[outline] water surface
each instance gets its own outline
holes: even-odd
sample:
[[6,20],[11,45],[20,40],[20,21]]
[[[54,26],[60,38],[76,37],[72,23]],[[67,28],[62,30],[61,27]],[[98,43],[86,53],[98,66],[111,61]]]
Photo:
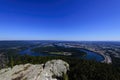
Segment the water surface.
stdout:
[[[88,50],[82,49],[79,50],[82,51],[86,53],[86,56],[84,58],[88,60],[95,60],[99,62],[100,62],[104,60],[104,57],[103,56],[99,54]],[[53,54],[45,53],[40,53],[32,52],[30,48],[25,50],[24,50],[20,52],[21,55],[25,55],[26,54],[32,56],[59,56],[57,54]],[[78,55],[75,57],[81,57],[81,54],[80,56]]]

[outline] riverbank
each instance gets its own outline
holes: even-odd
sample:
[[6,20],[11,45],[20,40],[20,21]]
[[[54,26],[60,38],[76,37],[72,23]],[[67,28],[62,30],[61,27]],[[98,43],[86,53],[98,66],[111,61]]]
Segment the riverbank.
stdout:
[[[101,62],[105,59],[104,58],[102,55],[98,54],[96,54],[96,53],[89,50],[84,50],[83,52],[80,48],[79,51],[86,53],[86,56],[84,56],[85,59],[90,60],[96,60],[97,62]],[[54,54],[46,53],[39,53],[32,51],[31,52],[31,48],[24,50],[19,53],[23,55],[25,54],[33,56],[60,56],[58,54]],[[74,54],[74,58],[76,55],[77,59],[79,57],[80,59],[82,55],[80,54],[76,54],[75,56]],[[66,54],[65,53],[65,55],[66,55]]]
[[112,62],[112,60],[110,56],[104,55],[102,54],[104,57],[105,58],[103,62],[102,60],[103,63],[111,64]]
[[112,61],[111,57],[102,53],[95,52],[97,53],[104,57],[104,60],[100,62],[106,63],[109,64],[113,63],[112,62]]
[[105,59],[103,55],[102,57],[102,55],[98,53],[87,49],[81,48],[79,48],[80,50],[85,52],[85,54],[86,52],[89,57],[86,58],[90,59],[94,60],[94,59],[100,62],[101,62]]
[[113,63],[112,62],[112,60],[110,56],[106,55],[103,53],[102,53],[95,51],[87,49],[84,49],[92,52],[93,52],[100,55],[105,59],[102,61],[101,62],[109,64]]

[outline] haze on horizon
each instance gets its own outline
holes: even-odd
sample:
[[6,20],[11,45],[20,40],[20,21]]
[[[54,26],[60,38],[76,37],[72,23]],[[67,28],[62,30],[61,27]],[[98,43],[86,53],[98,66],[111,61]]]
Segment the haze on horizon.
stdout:
[[92,40],[100,40],[98,41],[105,40],[109,40],[119,41],[120,39],[120,0],[0,0],[0,40],[78,40],[87,40],[85,41]]

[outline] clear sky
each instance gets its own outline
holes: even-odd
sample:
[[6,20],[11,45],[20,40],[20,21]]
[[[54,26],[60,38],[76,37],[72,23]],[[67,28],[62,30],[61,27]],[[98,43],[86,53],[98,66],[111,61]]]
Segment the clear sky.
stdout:
[[78,40],[116,40],[120,40],[120,0],[0,0],[0,40]]

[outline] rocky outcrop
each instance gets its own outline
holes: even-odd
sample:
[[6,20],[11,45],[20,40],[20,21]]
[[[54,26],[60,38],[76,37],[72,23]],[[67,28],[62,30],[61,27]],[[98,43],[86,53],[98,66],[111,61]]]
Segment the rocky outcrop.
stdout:
[[50,61],[49,61],[44,64],[35,64],[37,65],[29,64],[21,65],[17,65],[12,68],[8,68],[0,70],[0,80],[58,80],[63,77],[63,74],[66,74],[69,69],[69,67],[68,63],[65,62],[61,60],[52,60]]

